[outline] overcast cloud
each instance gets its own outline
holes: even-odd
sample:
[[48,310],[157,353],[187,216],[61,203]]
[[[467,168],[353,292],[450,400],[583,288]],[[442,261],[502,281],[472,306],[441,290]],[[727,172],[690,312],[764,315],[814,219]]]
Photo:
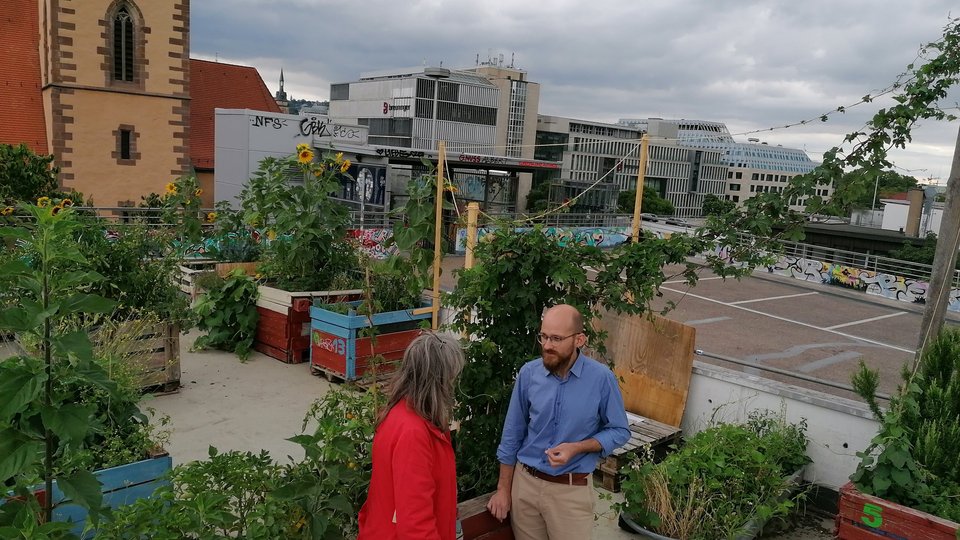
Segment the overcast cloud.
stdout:
[[[330,82],[355,81],[361,72],[421,65],[468,68],[499,54],[541,84],[540,113],[609,122],[622,118],[662,117],[723,121],[741,142],[751,135],[773,144],[805,149],[817,161],[823,151],[841,143],[845,134],[856,130],[890,100],[881,100],[832,115],[828,121],[752,135],[738,134],[814,118],[889,86],[915,57],[921,45],[939,39],[955,5],[951,1],[825,0],[683,0],[664,2],[640,2],[631,0],[551,1],[486,0],[482,2],[359,0],[194,0],[191,5],[191,56],[255,66],[272,92],[277,90],[280,67],[284,70],[286,92],[293,98],[328,99]],[[927,122],[914,132],[914,144],[891,155],[902,173],[945,180],[948,175],[957,136],[957,123]],[[943,105],[956,108],[960,93],[955,89]]]

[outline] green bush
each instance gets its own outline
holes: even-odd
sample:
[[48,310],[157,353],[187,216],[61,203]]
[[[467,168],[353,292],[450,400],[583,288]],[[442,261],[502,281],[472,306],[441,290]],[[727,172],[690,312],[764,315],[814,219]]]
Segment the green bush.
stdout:
[[880,429],[865,451],[857,454],[862,459],[851,479],[860,491],[955,521],[960,521],[960,462],[957,458],[957,450],[960,446],[960,330],[944,329],[922,355],[916,371],[912,373],[905,367],[902,374],[904,383],[892,399],[886,411],[881,410],[876,400],[879,373],[870,370],[861,362],[860,369],[853,379],[854,388],[867,402],[880,423]]
[[210,289],[201,297],[193,308],[198,318],[198,328],[206,333],[197,339],[194,346],[198,349],[211,348],[220,349],[236,353],[243,361],[249,356],[255,336],[259,315],[256,308],[257,290],[256,282],[244,274],[242,270],[236,269],[217,285]]
[[721,424],[697,433],[678,451],[656,464],[648,456],[636,459],[627,470],[622,485],[624,502],[616,506],[640,525],[659,534],[675,538],[708,540],[733,537],[752,520],[764,521],[772,517],[786,515],[794,505],[794,497],[786,497],[790,488],[784,479],[809,461],[806,455],[805,422],[790,425],[779,416],[764,412],[755,412],[744,425]]

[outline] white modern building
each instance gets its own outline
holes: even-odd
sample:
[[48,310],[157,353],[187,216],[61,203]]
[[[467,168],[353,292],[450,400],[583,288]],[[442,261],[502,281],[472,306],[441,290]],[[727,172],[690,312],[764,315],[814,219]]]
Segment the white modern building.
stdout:
[[[616,204],[616,192],[635,189],[639,162],[639,145],[643,131],[635,127],[619,124],[611,124],[553,116],[540,115],[538,119],[538,145],[543,145],[541,159],[562,161],[561,182],[569,182],[578,186],[589,186],[595,184],[604,191],[607,184],[613,187],[613,204]],[[673,204],[676,216],[685,217],[699,216],[702,212],[703,199],[709,193],[723,198],[727,168],[722,158],[722,151],[684,146],[679,144],[675,128],[667,125],[652,133],[644,182]]]
[[[728,168],[725,188],[722,198],[739,203],[761,192],[782,192],[789,180],[795,176],[811,172],[818,164],[810,159],[803,150],[770,145],[755,138],[750,138],[744,143],[735,141],[724,123],[696,120],[667,120],[656,118],[643,119],[620,119],[620,124],[651,132],[660,131],[667,126],[675,126],[677,141],[682,145],[719,150],[724,153],[724,161]],[[816,194],[827,200],[833,193],[833,185],[816,187]],[[793,201],[791,208],[798,211],[805,210],[806,200]]]

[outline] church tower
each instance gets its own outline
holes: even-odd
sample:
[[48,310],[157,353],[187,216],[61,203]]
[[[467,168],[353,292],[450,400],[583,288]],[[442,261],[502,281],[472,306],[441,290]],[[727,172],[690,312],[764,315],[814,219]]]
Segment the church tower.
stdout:
[[165,184],[190,171],[189,148],[189,0],[43,0],[39,2],[40,72],[48,145],[61,169],[62,186],[94,198],[94,204],[102,207],[135,205],[145,193],[163,193]]
[[289,104],[286,92],[284,90],[284,79],[283,70],[281,67],[279,82],[279,89],[275,95],[275,100],[282,113],[289,113],[289,109],[288,106]]

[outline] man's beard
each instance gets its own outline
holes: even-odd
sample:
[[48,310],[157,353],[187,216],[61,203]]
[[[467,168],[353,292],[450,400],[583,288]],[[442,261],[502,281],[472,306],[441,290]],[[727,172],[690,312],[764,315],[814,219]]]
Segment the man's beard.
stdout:
[[570,366],[578,354],[575,348],[570,356],[563,357],[556,353],[543,352],[542,357],[544,366],[552,373],[555,374],[561,370]]

